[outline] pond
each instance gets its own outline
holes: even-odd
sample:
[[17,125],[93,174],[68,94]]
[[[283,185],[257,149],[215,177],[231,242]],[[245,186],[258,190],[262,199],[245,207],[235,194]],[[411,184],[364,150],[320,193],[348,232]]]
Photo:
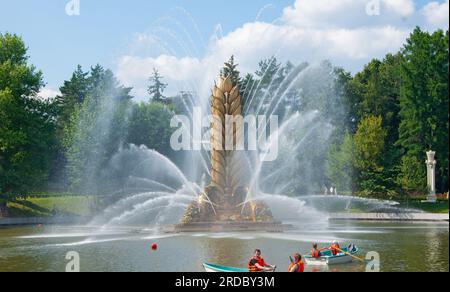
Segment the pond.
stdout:
[[[328,246],[335,238],[345,245],[353,243],[361,248],[359,258],[364,258],[367,252],[374,251],[380,254],[380,267],[382,272],[401,271],[449,271],[449,223],[388,223],[347,221],[338,223],[329,223],[326,228],[315,228],[312,224],[296,230],[282,233],[208,233],[186,234],[159,234],[155,229],[138,227],[97,228],[81,226],[45,226],[5,227],[0,229],[0,271],[65,271],[67,263],[66,254],[71,251],[79,253],[81,271],[199,272],[203,271],[202,262],[208,262],[228,266],[245,267],[255,247],[261,249],[267,262],[276,265],[279,271],[285,271],[289,263],[289,256],[296,252],[305,253],[309,251],[313,242],[318,242],[320,246]],[[305,268],[310,272],[329,272],[365,271],[365,264],[355,260],[352,264]],[[155,242],[158,246],[158,250],[152,251],[151,246]]]

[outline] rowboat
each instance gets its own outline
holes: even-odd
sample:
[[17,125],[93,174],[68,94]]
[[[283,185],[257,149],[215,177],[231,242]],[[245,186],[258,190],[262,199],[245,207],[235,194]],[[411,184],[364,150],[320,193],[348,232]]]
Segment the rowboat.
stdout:
[[355,245],[351,244],[348,248],[341,248],[345,252],[341,252],[336,255],[332,255],[331,250],[321,251],[322,256],[319,258],[314,258],[310,255],[305,255],[305,263],[308,265],[318,266],[325,265],[331,265],[351,263],[356,255],[359,251],[359,248]]
[[223,266],[212,264],[207,263],[203,263],[203,266],[206,272],[233,273],[248,273],[249,271],[248,269],[232,267]]

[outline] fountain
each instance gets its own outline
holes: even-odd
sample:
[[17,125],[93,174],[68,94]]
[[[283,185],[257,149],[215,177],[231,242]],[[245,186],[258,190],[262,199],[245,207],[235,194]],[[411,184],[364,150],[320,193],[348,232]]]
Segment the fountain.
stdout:
[[259,230],[278,231],[288,227],[280,222],[275,221],[269,207],[262,201],[254,200],[251,195],[251,189],[242,172],[244,158],[242,152],[235,147],[241,143],[243,127],[236,122],[230,129],[226,126],[228,117],[242,116],[242,105],[239,85],[234,83],[231,75],[220,77],[217,84],[213,87],[211,99],[211,160],[210,183],[199,196],[197,200],[189,204],[186,210],[181,223],[174,226],[173,231],[177,232],[206,231],[254,231]]
[[[314,151],[325,152],[320,147],[327,147],[333,127],[319,110],[310,110],[302,112],[290,112],[275,131],[270,133],[269,141],[272,136],[278,137],[279,150],[276,161],[264,161],[263,149],[252,151],[237,150],[242,138],[240,126],[237,122],[227,134],[225,117],[236,117],[244,114],[239,86],[228,76],[221,76],[213,87],[212,94],[208,101],[212,117],[209,122],[210,137],[201,140],[210,147],[201,151],[185,151],[182,156],[190,160],[174,162],[168,157],[144,146],[126,145],[114,155],[104,169],[105,184],[108,188],[102,201],[108,207],[94,217],[89,226],[105,229],[130,226],[161,231],[166,233],[224,231],[284,231],[292,226],[280,222],[291,224],[298,230],[304,230],[314,226],[319,229],[328,228],[328,214],[350,210],[353,206],[359,210],[371,212],[409,212],[398,207],[391,202],[344,196],[327,196],[313,195],[321,186],[313,184],[314,178],[323,175],[323,171],[315,171],[312,159],[320,159]],[[292,83],[300,87],[312,86],[318,92],[323,87],[322,82],[317,85],[311,81],[322,71],[317,66],[310,66],[302,71],[294,73],[290,82],[280,84],[280,88],[290,88]],[[274,112],[274,108],[266,109],[262,106],[258,106],[256,114],[266,116]],[[286,90],[276,89],[274,95],[282,99],[286,98]],[[192,106],[204,105],[205,99],[192,101]],[[247,102],[260,102],[253,96],[247,96]],[[231,140],[231,150],[225,144]],[[186,112],[193,114],[187,107]],[[272,96],[271,103],[276,99]],[[305,167],[299,169],[299,164]],[[226,140],[227,135],[232,139]]]

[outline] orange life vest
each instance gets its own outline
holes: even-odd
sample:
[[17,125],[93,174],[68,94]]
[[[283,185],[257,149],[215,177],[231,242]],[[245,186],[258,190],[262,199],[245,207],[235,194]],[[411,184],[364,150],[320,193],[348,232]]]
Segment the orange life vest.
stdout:
[[314,258],[319,258],[321,257],[320,252],[320,250],[312,249],[311,252],[311,256]]
[[248,266],[249,272],[262,272],[263,270],[257,267],[256,264],[256,262],[259,266],[263,267],[265,266],[265,262],[263,258],[261,257],[257,258],[253,257],[249,259]]
[[333,255],[337,255],[339,253],[340,245],[336,243],[337,244],[332,244],[330,248]]
[[296,272],[298,272],[303,273],[304,271],[304,265],[303,261],[301,261],[297,263],[291,263],[289,267],[288,272],[291,272],[292,268],[296,266],[297,264],[298,266],[298,268]]

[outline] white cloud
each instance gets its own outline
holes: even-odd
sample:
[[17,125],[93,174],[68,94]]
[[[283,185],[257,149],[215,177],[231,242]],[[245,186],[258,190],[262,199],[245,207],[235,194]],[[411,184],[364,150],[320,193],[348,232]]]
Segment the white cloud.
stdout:
[[58,95],[60,94],[59,90],[55,90],[50,88],[44,87],[44,89],[43,87],[39,93],[38,92],[38,97],[42,98],[43,99],[50,99],[54,98]]
[[426,20],[431,26],[439,28],[448,28],[449,26],[449,0],[445,0],[447,1],[441,3],[437,2],[432,2],[428,3],[422,10],[422,13],[426,19]]
[[411,16],[415,11],[415,5],[413,0],[383,0],[383,3],[386,7],[388,11],[392,11],[400,16],[405,17]]
[[[373,0],[297,0],[292,6],[285,8],[278,23],[249,22],[219,38],[212,38],[203,57],[182,56],[178,57],[165,53],[150,57],[129,53],[118,60],[117,76],[126,85],[135,87],[135,93],[141,96],[146,96],[147,80],[154,67],[158,68],[169,85],[168,94],[173,94],[181,90],[193,90],[202,95],[207,94],[212,83],[212,79],[216,77],[221,66],[231,55],[235,55],[242,73],[254,72],[259,60],[275,55],[282,61],[290,60],[294,63],[307,62],[319,62],[325,59],[354,72],[359,71],[371,58],[382,58],[386,53],[399,51],[414,26],[422,23],[422,14],[416,11],[413,0],[380,0],[380,16],[371,16],[366,13],[366,5]],[[154,41],[153,37],[139,34],[136,40],[136,47],[142,46],[142,42]],[[435,6],[423,10],[442,13],[442,3],[437,10]]]
[[[403,18],[411,16],[415,11],[414,0],[296,0],[294,5],[284,9],[283,18],[287,23],[302,27],[325,28],[339,27],[344,28],[356,28],[362,26],[375,24],[378,25],[388,23],[390,24],[401,23]],[[380,14],[375,16],[367,14],[368,7],[376,7]]]

